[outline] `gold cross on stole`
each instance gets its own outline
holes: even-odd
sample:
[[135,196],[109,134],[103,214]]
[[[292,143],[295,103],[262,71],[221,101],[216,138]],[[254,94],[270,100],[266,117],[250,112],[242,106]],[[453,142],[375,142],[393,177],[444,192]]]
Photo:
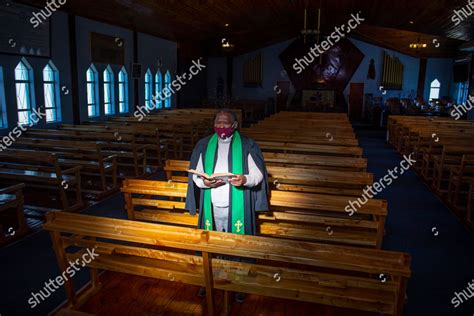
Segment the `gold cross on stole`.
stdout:
[[237,232],[240,232],[240,230],[243,225],[239,219],[234,225],[237,229]]

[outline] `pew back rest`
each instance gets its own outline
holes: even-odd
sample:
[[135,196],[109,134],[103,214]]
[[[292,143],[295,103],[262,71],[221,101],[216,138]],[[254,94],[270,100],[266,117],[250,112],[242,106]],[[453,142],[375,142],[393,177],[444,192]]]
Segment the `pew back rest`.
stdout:
[[[322,194],[312,194],[278,191],[273,190],[270,196],[270,212],[257,212],[257,230],[259,235],[300,240],[324,242],[358,246],[380,248],[383,238],[385,220],[387,213],[387,201],[370,199],[353,214],[348,215],[347,207],[349,202],[347,197]],[[184,226],[194,227],[198,226],[198,216],[189,214],[185,209],[185,201],[187,190],[187,184],[160,181],[138,180],[125,180],[121,189],[124,194],[128,218],[138,220]],[[332,227],[333,233],[328,236],[327,231],[328,226]]]
[[[48,213],[44,228],[50,232],[60,268],[65,268],[69,260],[74,260],[91,248],[95,248],[98,257],[86,264],[94,268],[129,273],[170,280],[204,286],[210,292],[214,289],[236,291],[291,299],[396,315],[401,315],[407,280],[410,276],[410,256],[403,253],[273,239],[264,237],[212,232],[195,229],[66,213]],[[211,254],[256,259],[257,263],[234,262],[227,259],[211,259]],[[379,274],[384,276],[384,282],[380,281]],[[201,252],[202,256],[196,256],[195,251]]]

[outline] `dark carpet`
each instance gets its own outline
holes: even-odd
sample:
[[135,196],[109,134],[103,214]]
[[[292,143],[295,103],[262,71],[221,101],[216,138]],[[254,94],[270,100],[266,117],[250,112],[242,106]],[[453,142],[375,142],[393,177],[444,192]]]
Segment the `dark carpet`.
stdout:
[[[474,316],[474,297],[465,301],[455,308],[451,301],[456,294],[468,288],[468,282],[474,283],[474,237],[442,202],[421,180],[413,171],[409,170],[394,180],[392,184],[380,193],[376,198],[386,199],[388,203],[388,214],[383,245],[383,249],[405,252],[411,254],[411,261],[412,275],[408,284],[407,303],[404,310],[404,315],[414,316],[435,315],[443,316],[458,315]],[[364,150],[364,156],[368,158],[368,171],[374,173],[374,182],[388,174],[388,169],[393,170],[404,158],[396,152],[392,146],[385,143],[385,131],[357,130],[360,145]]]

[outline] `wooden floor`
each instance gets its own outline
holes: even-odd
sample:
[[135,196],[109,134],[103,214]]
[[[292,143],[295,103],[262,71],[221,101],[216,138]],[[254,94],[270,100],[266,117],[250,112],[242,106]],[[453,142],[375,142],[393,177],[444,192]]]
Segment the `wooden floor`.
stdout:
[[[206,315],[205,304],[205,298],[197,297],[198,287],[179,283],[112,272],[106,272],[99,277],[103,286],[100,291],[84,304],[80,310],[87,313],[99,315]],[[252,295],[248,295],[243,304],[233,303],[231,315],[269,315],[273,316],[286,315],[349,316],[378,315],[375,313],[370,313],[301,302]],[[223,304],[223,292],[217,291],[216,298],[217,315],[221,315]]]

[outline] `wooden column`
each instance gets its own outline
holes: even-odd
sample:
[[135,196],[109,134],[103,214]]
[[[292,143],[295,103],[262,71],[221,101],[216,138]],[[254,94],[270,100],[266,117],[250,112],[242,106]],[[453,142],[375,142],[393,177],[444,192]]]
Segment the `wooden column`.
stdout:
[[421,58],[420,60],[420,64],[418,80],[417,93],[417,97],[422,97],[424,96],[424,92],[426,77],[427,59],[425,58]]

